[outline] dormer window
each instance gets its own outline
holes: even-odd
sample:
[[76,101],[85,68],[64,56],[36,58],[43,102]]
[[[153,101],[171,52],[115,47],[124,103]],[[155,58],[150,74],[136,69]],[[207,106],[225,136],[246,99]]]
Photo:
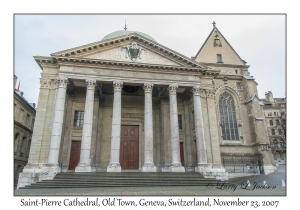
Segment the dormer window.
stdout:
[[222,55],[221,54],[217,54],[217,63],[223,63],[222,60]]

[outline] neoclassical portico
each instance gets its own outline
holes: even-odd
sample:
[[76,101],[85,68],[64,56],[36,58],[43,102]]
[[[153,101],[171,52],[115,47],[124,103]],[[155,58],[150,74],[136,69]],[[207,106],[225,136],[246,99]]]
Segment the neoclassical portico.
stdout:
[[[98,82],[104,82],[95,78],[91,79],[89,78],[85,80],[86,84],[86,90],[84,114],[80,155],[80,160],[74,172],[92,172],[91,153],[92,131],[94,103],[95,88]],[[143,84],[136,84],[143,86],[144,92],[144,130],[143,160],[141,171],[146,172],[158,172],[154,162],[153,120],[152,93],[154,83],[146,82]],[[122,170],[120,163],[120,141],[122,108],[121,104],[123,81],[117,80],[112,81],[114,90],[111,131],[110,161],[107,167],[107,172],[121,172]],[[63,128],[63,120],[64,110],[66,98],[66,88],[69,80],[73,78],[69,76],[62,76],[57,78],[57,84],[58,84],[54,119],[53,123],[49,155],[47,166],[58,166],[59,148],[61,137],[61,132]],[[169,172],[184,172],[185,168],[181,165],[179,143],[179,132],[178,119],[177,96],[176,92],[179,86],[178,84],[169,84],[166,88],[169,93],[169,101],[170,113],[169,117],[170,127],[170,131],[169,135],[171,148],[171,164],[169,168]],[[197,166],[207,166],[206,150],[203,125],[202,112],[200,97],[200,86],[188,87],[193,93],[194,112],[197,154]],[[158,86],[161,84],[155,84]]]

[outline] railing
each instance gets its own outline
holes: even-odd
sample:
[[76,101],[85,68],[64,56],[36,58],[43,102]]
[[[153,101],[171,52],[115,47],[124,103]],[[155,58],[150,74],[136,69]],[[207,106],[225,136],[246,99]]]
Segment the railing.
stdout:
[[260,156],[236,156],[226,155],[222,155],[222,163],[224,167],[228,173],[250,173],[259,174],[257,173],[263,174],[263,166],[262,157]]

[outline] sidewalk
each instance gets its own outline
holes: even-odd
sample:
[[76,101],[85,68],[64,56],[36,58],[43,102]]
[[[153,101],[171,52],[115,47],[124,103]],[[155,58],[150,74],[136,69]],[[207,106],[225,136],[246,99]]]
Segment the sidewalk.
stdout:
[[[85,188],[43,189],[18,189],[14,191],[14,196],[87,196],[211,196],[219,195],[226,196],[286,196],[286,187],[282,187],[282,180],[286,180],[286,173],[285,166],[278,166],[275,173],[267,175],[260,175],[238,178],[229,179],[231,185],[226,187],[222,185],[221,181],[217,187],[205,186],[191,186],[169,187],[154,186],[152,187],[113,187],[91,188]],[[250,182],[250,186],[247,186],[248,179]],[[264,187],[264,181],[268,184]]]

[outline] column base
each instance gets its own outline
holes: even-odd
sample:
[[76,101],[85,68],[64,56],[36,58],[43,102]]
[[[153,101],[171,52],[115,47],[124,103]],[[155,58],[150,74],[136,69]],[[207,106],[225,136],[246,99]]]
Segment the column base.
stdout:
[[195,170],[195,166],[191,164],[190,165],[186,165],[185,169],[186,169],[187,172],[194,172]]
[[180,164],[172,164],[170,168],[170,172],[185,172],[185,168],[179,163]]
[[119,163],[109,163],[108,167],[107,168],[107,172],[121,172],[121,167]]
[[75,172],[92,172],[92,168],[90,164],[88,163],[79,163],[77,167],[75,168]]
[[142,168],[142,172],[157,172],[157,169],[155,165],[153,164],[155,163],[144,163],[143,167]]
[[214,168],[209,164],[197,164],[199,165],[195,168],[195,172],[198,172],[203,175],[204,178],[214,178],[218,180],[228,180],[228,172],[226,172],[225,168],[221,167],[214,167]]
[[27,185],[29,185],[35,183],[39,181],[46,180],[52,180],[56,175],[58,173],[61,171],[60,166],[59,168],[58,164],[39,164],[35,165],[28,165],[24,167],[23,172],[19,174],[19,179],[17,187],[18,190],[20,187],[24,187]]
[[46,180],[51,180],[55,177],[57,173],[61,172],[61,170],[59,166],[58,165],[58,164],[48,164],[42,168],[39,178],[39,181]]

